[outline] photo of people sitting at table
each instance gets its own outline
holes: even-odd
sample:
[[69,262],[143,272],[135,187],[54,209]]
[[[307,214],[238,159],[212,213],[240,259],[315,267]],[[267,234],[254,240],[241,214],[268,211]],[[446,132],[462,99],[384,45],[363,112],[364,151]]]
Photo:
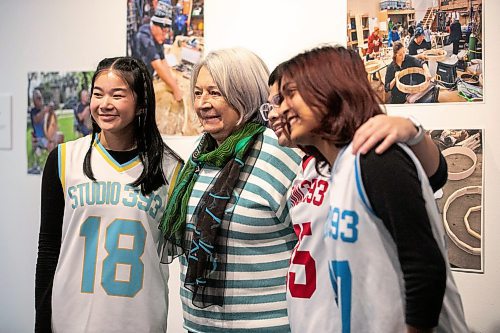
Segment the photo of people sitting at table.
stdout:
[[364,61],[367,77],[382,103],[389,104],[438,103],[447,102],[472,102],[483,101],[483,35],[482,0],[463,1],[403,0],[380,1],[347,0],[348,13],[347,24],[348,48],[356,50]]

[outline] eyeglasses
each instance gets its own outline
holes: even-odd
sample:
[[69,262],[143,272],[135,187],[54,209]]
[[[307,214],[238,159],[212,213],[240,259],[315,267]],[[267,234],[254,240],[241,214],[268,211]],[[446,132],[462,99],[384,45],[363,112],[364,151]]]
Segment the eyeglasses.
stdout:
[[268,102],[261,105],[259,109],[260,112],[262,117],[265,121],[269,121],[269,114],[274,108],[278,108],[281,104],[283,100],[283,96],[280,94],[276,94],[271,98],[271,102],[270,103]]
[[273,110],[273,106],[269,103],[265,103],[261,105],[259,109],[261,115],[264,121],[269,121],[269,113]]

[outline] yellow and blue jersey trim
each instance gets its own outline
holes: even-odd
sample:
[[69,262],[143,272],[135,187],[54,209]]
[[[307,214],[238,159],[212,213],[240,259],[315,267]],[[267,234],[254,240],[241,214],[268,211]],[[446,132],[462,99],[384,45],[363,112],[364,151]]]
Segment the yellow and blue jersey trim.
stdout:
[[175,187],[179,173],[182,168],[183,164],[182,162],[178,162],[177,164],[170,180],[169,188],[168,193],[168,198],[170,198],[173,191]]
[[66,143],[63,143],[58,145],[58,172],[59,176],[62,186],[63,192],[65,191],[65,187],[66,169]]
[[124,172],[131,169],[132,168],[139,164],[140,162],[139,156],[137,156],[131,160],[123,164],[118,163],[107,151],[102,145],[97,136],[96,134],[95,140],[93,145],[94,147],[101,155],[107,162],[111,166],[117,171],[120,172]]

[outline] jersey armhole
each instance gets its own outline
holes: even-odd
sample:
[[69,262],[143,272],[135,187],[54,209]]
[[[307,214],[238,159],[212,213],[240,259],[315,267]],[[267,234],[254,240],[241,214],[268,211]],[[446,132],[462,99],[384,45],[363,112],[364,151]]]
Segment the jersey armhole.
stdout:
[[176,166],[169,181],[168,188],[168,198],[170,198],[173,191],[175,187],[176,182],[181,169],[182,169],[183,163],[180,161],[178,161]]
[[360,153],[357,153],[354,162],[355,180],[357,192],[360,198],[362,203],[372,215],[378,218],[378,217],[375,213],[370,203],[364,187],[361,172],[360,157]]
[[302,170],[304,173],[306,169],[309,164],[315,158],[312,156],[304,155],[303,160],[302,158],[301,168],[302,166]]
[[63,143],[58,145],[58,174],[61,182],[63,193],[65,192],[65,188],[66,168],[66,143]]

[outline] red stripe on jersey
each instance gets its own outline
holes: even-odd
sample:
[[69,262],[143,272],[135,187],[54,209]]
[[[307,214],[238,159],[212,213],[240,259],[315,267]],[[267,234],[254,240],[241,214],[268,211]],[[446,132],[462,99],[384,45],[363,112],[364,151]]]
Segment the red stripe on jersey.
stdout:
[[307,155],[303,157],[302,164],[302,169],[304,172],[306,168],[310,161],[314,159],[314,157],[312,156],[307,156]]

